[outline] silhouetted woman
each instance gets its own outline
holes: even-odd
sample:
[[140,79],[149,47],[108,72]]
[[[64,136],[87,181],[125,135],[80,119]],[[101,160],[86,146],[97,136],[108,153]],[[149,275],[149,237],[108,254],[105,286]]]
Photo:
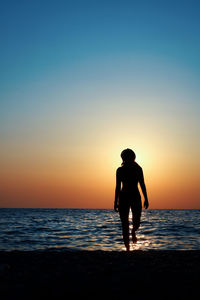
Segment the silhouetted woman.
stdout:
[[[138,189],[138,184],[139,182],[144,196],[144,206],[146,210],[149,205],[142,169],[135,161],[136,156],[134,152],[130,149],[124,149],[121,154],[122,161],[122,166],[117,169],[116,174],[116,185],[115,196],[114,209],[117,213],[119,210],[120,217],[122,224],[122,230],[124,243],[128,252],[129,250],[129,213],[130,209],[132,210],[133,220],[132,218],[133,223],[132,236],[133,243],[137,242],[136,234],[136,230],[139,228],[141,215],[142,205],[140,193]],[[122,182],[122,188],[120,187]]]

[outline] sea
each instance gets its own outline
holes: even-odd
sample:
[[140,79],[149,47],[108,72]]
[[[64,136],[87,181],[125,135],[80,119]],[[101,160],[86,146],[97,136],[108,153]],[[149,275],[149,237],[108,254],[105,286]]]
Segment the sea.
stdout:
[[[21,250],[31,251],[33,250],[44,251],[53,250],[64,251],[68,250],[73,251],[86,250],[121,251],[125,250],[122,238],[122,231],[121,224],[118,213],[110,209],[16,209],[2,208],[0,211],[0,250],[6,251]],[[138,240],[136,244],[131,244],[131,250],[200,250],[200,210],[175,210],[152,209],[148,210],[143,210],[141,220],[141,225],[137,233]],[[130,231],[132,226],[131,222],[132,216],[130,211],[129,217],[130,225]]]

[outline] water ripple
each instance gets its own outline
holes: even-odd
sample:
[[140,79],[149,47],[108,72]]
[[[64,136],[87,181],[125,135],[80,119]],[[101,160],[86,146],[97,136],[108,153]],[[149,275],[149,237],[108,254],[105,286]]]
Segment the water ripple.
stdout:
[[[0,209],[0,250],[26,250],[49,249],[55,248],[64,249],[68,248],[73,249],[102,250],[124,250],[121,234],[121,223],[118,215],[111,210],[66,209]],[[148,210],[142,212],[141,226],[138,232],[138,243],[135,245],[131,245],[132,249],[140,249],[144,250],[153,249],[161,249],[165,250],[172,249],[182,250],[195,249],[200,249],[200,210]],[[130,223],[132,217],[130,213]]]

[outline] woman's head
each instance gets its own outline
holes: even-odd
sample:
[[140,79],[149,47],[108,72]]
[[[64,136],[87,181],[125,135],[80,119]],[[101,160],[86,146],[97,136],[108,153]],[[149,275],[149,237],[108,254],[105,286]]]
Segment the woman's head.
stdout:
[[122,161],[122,165],[132,163],[135,161],[136,156],[133,150],[126,148],[128,149],[126,149],[121,152],[121,156],[123,163]]

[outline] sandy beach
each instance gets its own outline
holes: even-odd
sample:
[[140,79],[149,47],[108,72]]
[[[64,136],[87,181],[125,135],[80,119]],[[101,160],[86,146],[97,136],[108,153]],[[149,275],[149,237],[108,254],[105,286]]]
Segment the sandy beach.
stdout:
[[96,251],[67,251],[63,252],[55,251],[26,251],[0,252],[0,289],[4,299],[48,299],[66,299],[70,297],[85,297],[95,299],[109,298],[116,299],[123,299],[127,297],[131,299],[174,299],[178,297],[180,299],[193,299],[199,291],[200,251],[158,251],[153,251],[114,252]]

